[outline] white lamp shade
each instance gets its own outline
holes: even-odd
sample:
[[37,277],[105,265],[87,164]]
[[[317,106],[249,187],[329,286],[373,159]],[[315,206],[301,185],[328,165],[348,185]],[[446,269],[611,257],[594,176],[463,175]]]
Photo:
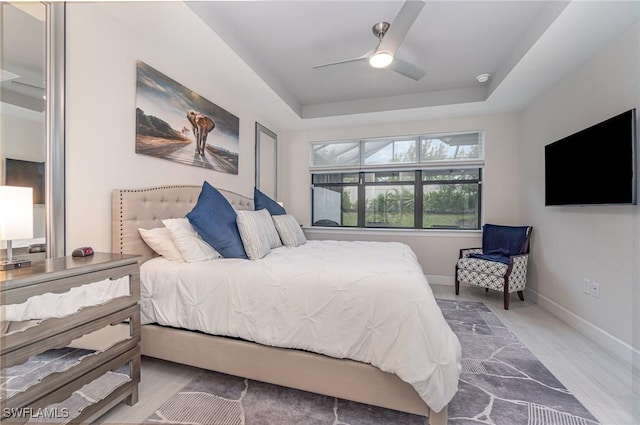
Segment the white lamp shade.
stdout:
[[0,186],[0,240],[29,239],[33,237],[33,189],[29,187]]

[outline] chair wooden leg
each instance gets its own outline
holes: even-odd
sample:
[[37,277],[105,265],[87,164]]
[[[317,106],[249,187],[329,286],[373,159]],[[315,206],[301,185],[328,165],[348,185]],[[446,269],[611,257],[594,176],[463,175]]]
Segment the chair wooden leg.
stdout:
[[521,301],[524,301],[524,296],[523,291],[517,291],[519,297]]
[[508,292],[508,288],[509,287],[505,286],[504,295],[504,309],[507,310],[509,309],[510,293]]
[[485,288],[485,292],[489,292],[489,288]]
[[504,309],[507,310],[509,309],[510,294],[509,289],[510,284],[509,283],[509,271],[508,271],[504,279],[504,284],[503,288],[504,292]]
[[459,295],[459,291],[460,283],[458,277],[458,267],[456,264],[455,271],[455,295]]

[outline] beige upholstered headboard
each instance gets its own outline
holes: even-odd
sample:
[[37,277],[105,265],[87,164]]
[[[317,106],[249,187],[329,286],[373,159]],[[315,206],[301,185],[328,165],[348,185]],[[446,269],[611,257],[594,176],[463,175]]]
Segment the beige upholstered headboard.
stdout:
[[[142,255],[144,261],[156,255],[146,244],[139,235],[138,228],[150,229],[163,226],[162,220],[169,218],[182,218],[193,208],[196,203],[201,190],[201,186],[177,185],[138,189],[115,189],[112,193],[112,251],[117,253]],[[253,200],[233,192],[218,189],[236,210],[254,210]]]

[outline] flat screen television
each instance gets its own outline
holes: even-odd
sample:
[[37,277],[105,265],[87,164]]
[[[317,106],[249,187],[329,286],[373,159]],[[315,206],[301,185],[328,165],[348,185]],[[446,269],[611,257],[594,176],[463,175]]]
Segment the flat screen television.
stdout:
[[44,204],[44,178],[44,162],[36,162],[6,158],[5,163],[5,179],[6,185],[12,186],[33,187],[33,200],[34,204]]
[[637,159],[636,110],[632,109],[545,146],[545,206],[580,205],[588,205],[637,204],[637,186],[636,163]]

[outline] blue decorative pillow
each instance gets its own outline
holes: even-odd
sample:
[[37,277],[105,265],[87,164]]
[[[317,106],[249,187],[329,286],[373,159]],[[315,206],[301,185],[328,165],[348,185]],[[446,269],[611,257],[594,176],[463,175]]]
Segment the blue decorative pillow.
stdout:
[[482,247],[484,255],[497,255],[505,257],[522,254],[526,251],[529,226],[506,226],[500,225],[486,224],[483,226]]
[[286,214],[286,210],[275,201],[260,191],[256,188],[254,188],[254,200],[255,210],[267,209],[271,215],[282,215]]
[[230,204],[222,194],[205,181],[195,207],[185,216],[196,230],[202,239],[210,245],[225,258],[248,258],[243,245],[236,222],[236,212]]

